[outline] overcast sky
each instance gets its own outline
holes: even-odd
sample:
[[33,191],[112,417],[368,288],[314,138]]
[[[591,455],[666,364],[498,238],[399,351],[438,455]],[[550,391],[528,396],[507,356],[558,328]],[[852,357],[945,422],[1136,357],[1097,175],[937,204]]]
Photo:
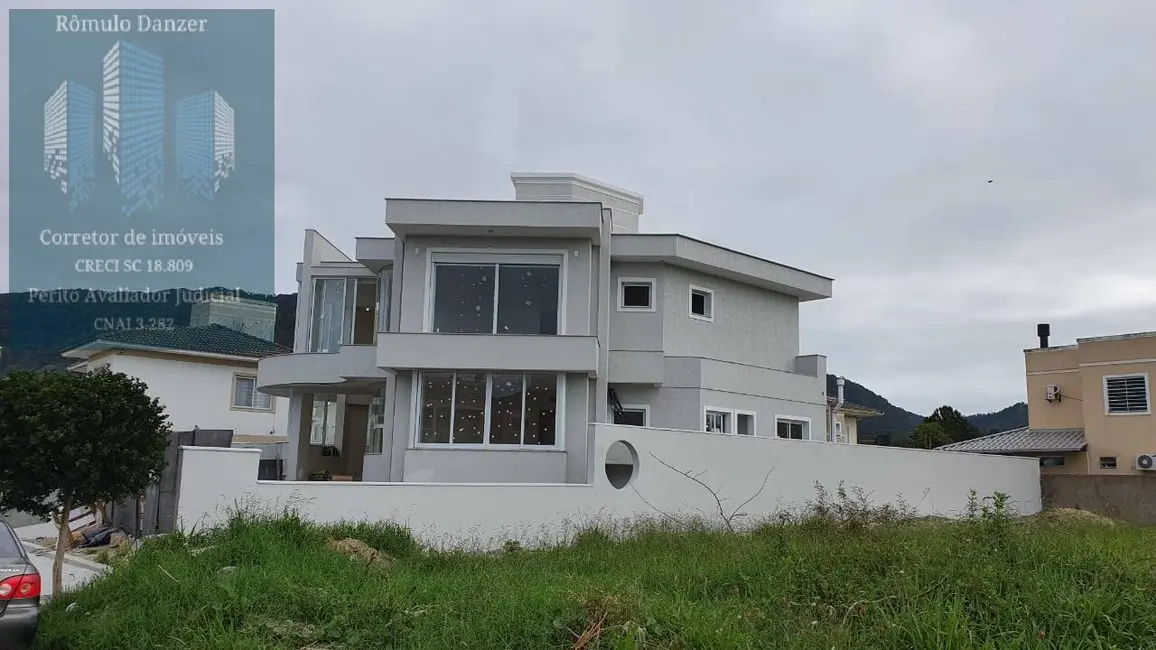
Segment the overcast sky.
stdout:
[[[945,402],[967,412],[995,410],[1024,398],[1023,348],[1035,345],[1035,323],[1051,322],[1055,345],[1088,336],[1156,329],[1156,71],[1156,3],[1149,0],[909,0],[825,0],[694,2],[687,0],[273,1],[277,11],[277,242],[279,291],[295,291],[293,265],[300,257],[303,229],[313,227],[350,252],[356,235],[385,234],[383,196],[511,199],[510,171],[573,171],[645,194],[642,231],[683,233],[836,278],[833,299],[804,305],[802,352],[827,354],[830,371],[854,379],[909,410],[924,413]],[[0,290],[7,287],[7,264],[0,265]],[[120,7],[164,7],[161,0]],[[110,6],[75,0],[77,9]],[[7,166],[0,180],[7,197]]]

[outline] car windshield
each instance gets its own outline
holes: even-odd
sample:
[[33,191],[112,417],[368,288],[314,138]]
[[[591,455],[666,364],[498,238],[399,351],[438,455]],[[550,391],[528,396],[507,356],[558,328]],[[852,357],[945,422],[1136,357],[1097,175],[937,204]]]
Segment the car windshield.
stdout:
[[21,546],[20,542],[16,538],[7,524],[0,523],[0,558],[11,559],[22,557]]

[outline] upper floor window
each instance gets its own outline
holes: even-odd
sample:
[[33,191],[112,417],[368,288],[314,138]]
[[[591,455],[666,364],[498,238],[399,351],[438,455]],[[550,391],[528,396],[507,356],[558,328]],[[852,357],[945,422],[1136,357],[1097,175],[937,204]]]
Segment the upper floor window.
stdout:
[[512,255],[495,261],[435,261],[433,271],[433,291],[431,331],[443,333],[554,335],[559,333],[559,316],[561,285],[561,256]]
[[618,285],[618,311],[642,311],[651,312],[655,311],[655,289],[656,283],[654,279],[644,278],[619,278]]
[[1134,374],[1129,375],[1105,376],[1104,383],[1106,410],[1107,414],[1149,414],[1149,401],[1148,378],[1146,374]]
[[270,395],[258,391],[256,387],[257,376],[251,375],[234,374],[234,381],[232,405],[234,408],[267,411],[271,411],[273,407]]
[[698,320],[709,321],[714,321],[714,316],[713,303],[714,293],[712,290],[692,285],[690,288],[690,317]]
[[316,278],[314,286],[310,340],[310,352],[337,352],[341,345],[369,345],[375,342],[378,324],[379,294],[377,278]]

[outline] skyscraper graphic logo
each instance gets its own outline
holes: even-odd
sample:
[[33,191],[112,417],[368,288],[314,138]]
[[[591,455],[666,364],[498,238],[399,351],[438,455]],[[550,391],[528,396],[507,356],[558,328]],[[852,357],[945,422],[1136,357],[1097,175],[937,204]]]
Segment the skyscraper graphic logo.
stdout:
[[235,161],[235,111],[216,91],[208,91],[179,100],[176,105],[176,159],[178,188],[186,196],[212,200],[220,188],[221,181],[227,178],[234,169]]
[[95,96],[91,90],[73,81],[64,81],[44,105],[44,169],[52,180],[59,180],[61,192],[68,198],[69,212],[74,211],[79,205],[90,197],[95,179]]
[[121,192],[123,213],[129,217],[142,207],[150,210],[156,207],[162,196],[164,176],[164,67],[162,58],[124,41],[117,41],[105,55],[103,61],[103,84],[102,137],[103,152],[112,166],[113,177]]

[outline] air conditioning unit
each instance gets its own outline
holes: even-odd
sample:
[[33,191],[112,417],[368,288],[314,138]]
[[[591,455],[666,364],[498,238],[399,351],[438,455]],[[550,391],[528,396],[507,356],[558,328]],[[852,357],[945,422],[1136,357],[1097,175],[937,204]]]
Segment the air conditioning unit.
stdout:
[[1136,470],[1151,471],[1156,470],[1156,454],[1139,454],[1136,459]]
[[1057,402],[1061,400],[1060,386],[1056,385],[1046,385],[1045,397],[1048,402]]

